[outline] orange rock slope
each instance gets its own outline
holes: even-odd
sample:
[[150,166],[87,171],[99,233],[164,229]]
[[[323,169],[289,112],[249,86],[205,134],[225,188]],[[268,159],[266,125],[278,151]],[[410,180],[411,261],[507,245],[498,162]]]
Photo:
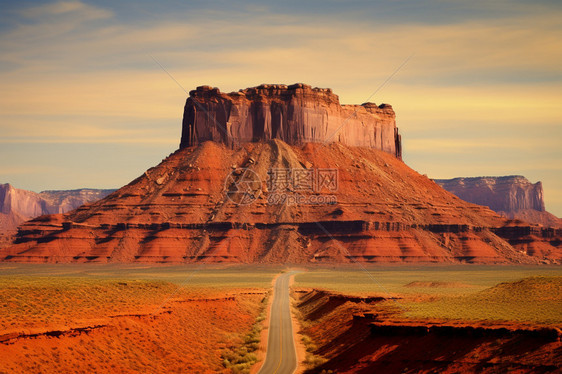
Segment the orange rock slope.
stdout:
[[226,262],[296,263],[337,261],[392,262],[444,262],[519,263],[560,262],[560,231],[543,229],[521,222],[510,222],[485,207],[464,202],[413,170],[393,155],[376,149],[345,146],[339,143],[324,144],[312,143],[292,147],[276,139],[266,142],[248,143],[237,149],[213,142],[180,149],[135,180],[102,200],[66,214],[40,217],[21,226],[15,244],[0,252],[3,261],[56,262],[191,262],[195,261]]

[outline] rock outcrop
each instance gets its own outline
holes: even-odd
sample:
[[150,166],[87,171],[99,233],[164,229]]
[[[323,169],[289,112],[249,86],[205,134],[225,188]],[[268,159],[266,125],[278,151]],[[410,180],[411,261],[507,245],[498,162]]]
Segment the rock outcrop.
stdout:
[[0,184],[0,231],[15,230],[19,224],[29,219],[48,214],[66,213],[84,204],[98,200],[106,196],[116,190],[83,189],[52,191],[44,191],[39,193],[15,188],[9,184]]
[[340,105],[339,98],[329,89],[313,88],[308,85],[299,83],[291,85],[262,85],[230,93],[221,93],[217,87],[201,86],[191,92],[185,105],[180,148],[197,145],[209,140],[233,146],[249,142],[264,141],[279,139],[291,145],[301,145],[307,142],[338,142],[345,145],[367,147],[382,150],[401,159],[401,140],[395,121],[395,114],[391,106],[387,104],[377,105],[373,103],[365,103],[361,105]]
[[67,213],[39,217],[20,226],[14,245],[0,251],[0,259],[7,261],[52,262],[232,262],[254,263],[385,262],[558,263],[562,261],[562,230],[547,230],[524,223],[511,222],[486,207],[465,202],[411,169],[400,160],[400,139],[395,128],[394,113],[389,106],[341,106],[333,92],[299,84],[292,86],[266,85],[227,95],[205,86],[192,92],[186,104],[180,149],[127,185],[103,199]]
[[[351,147],[336,143],[329,144],[309,143],[303,146],[290,146],[278,139],[267,142],[248,143],[237,149],[213,142],[179,150],[123,188],[99,201],[65,214],[43,216],[21,225],[14,245],[0,252],[0,257],[7,261],[52,262],[206,262],[281,263],[336,262],[401,262],[550,263],[560,261],[560,241],[547,235],[561,235],[557,232],[527,231],[519,227],[504,231],[496,231],[509,223],[486,207],[468,203],[447,192],[425,176],[418,174],[392,155],[375,149]],[[332,168],[337,170],[336,183],[325,188],[296,190],[294,185],[271,187],[272,170],[292,170],[293,175],[313,173]],[[514,239],[525,237],[525,247],[520,249],[503,237]],[[256,179],[250,184],[245,173],[253,173]],[[252,197],[244,202],[240,194]]]
[[503,176],[499,177],[480,177],[445,179],[434,180],[445,189],[466,201],[476,204],[487,206],[498,213],[508,218],[521,220],[546,226],[562,227],[562,221],[545,210],[543,187],[540,181],[534,184],[522,176]]

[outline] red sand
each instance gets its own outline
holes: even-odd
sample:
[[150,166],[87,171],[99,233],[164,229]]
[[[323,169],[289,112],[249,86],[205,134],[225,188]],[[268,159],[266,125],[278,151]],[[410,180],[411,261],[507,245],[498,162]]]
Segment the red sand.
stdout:
[[[168,303],[154,315],[147,314],[131,315],[110,318],[104,315],[104,306],[100,306],[100,316],[88,325],[85,320],[84,331],[50,332],[47,325],[43,333],[36,336],[20,336],[7,340],[5,335],[0,344],[0,372],[38,372],[45,373],[64,372],[87,373],[97,372],[120,373],[141,372],[162,373],[179,372],[202,373],[227,372],[222,365],[221,352],[229,347],[242,344],[242,337],[251,327],[255,321],[263,294],[240,294],[232,298]],[[154,305],[147,310],[155,310]]]
[[[546,333],[531,334],[532,327],[511,323],[504,324],[459,322],[432,320],[415,321],[398,318],[396,307],[380,307],[377,303],[330,297],[327,293],[314,291],[296,294],[299,299],[299,307],[308,326],[302,330],[318,347],[313,353],[324,357],[328,361],[312,371],[333,370],[339,373],[371,373],[375,372],[394,373],[429,373],[440,372],[447,373],[470,372],[496,373],[501,372],[529,373],[546,372],[559,372],[562,367],[562,344],[559,337],[560,331],[553,330],[559,335],[554,339]],[[433,332],[419,333],[428,326],[452,326],[438,329]],[[478,334],[465,332],[461,327],[482,327]],[[392,327],[373,330],[372,325]]]

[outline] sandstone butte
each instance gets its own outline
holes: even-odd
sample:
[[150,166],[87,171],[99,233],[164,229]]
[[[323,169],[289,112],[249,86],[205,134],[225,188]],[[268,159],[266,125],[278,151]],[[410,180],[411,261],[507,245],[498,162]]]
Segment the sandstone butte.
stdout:
[[[465,202],[401,162],[400,138],[396,129],[395,115],[388,105],[340,106],[338,97],[328,90],[297,84],[292,86],[264,85],[229,94],[204,86],[191,92],[185,107],[181,145],[177,151],[127,185],[101,200],[67,213],[41,216],[20,226],[14,244],[0,251],[2,261],[51,262],[229,262],[260,263],[383,262],[506,263],[558,263],[562,262],[561,231],[502,217],[487,207]],[[337,189],[328,184],[319,188],[295,191],[295,186],[289,184],[276,191],[270,182],[272,170],[291,170],[295,173],[317,175],[321,169],[337,170]],[[297,192],[305,198],[317,200],[332,196],[331,204],[280,204],[270,199],[276,192],[295,197]],[[250,203],[238,203],[250,196]]]
[[0,231],[14,230],[22,223],[27,220],[41,215],[48,214],[65,213],[77,208],[85,203],[96,201],[110,194],[113,190],[84,189],[43,191],[39,193],[15,188],[9,184],[0,184]]
[[499,214],[508,218],[521,220],[546,226],[562,228],[562,220],[546,211],[545,207],[543,187],[540,181],[534,184],[524,177],[519,175],[497,177],[462,177],[451,179],[438,179],[434,181],[448,191],[466,201],[477,204],[487,206]]
[[373,103],[365,103],[361,105],[340,105],[339,98],[329,89],[315,88],[299,83],[292,85],[262,85],[226,94],[220,92],[218,88],[202,86],[190,92],[184,110],[180,148],[196,145],[210,140],[233,146],[237,146],[244,143],[279,139],[291,145],[298,145],[307,142],[338,142],[342,144],[380,149],[401,158],[401,140],[395,121],[395,114],[391,106],[387,104],[377,105]]

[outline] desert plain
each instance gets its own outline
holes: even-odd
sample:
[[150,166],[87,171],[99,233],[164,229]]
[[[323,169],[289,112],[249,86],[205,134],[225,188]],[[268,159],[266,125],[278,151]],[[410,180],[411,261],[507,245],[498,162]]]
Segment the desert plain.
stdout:
[[[40,264],[2,264],[0,280],[0,345],[1,355],[0,372],[153,372],[244,373],[257,372],[265,356],[269,306],[274,278],[290,269],[286,266],[245,265]],[[562,272],[559,267],[545,266],[440,265],[350,265],[297,267],[291,287],[291,306],[295,319],[295,337],[300,372],[368,373],[376,372],[558,372],[562,361],[560,327],[562,323]]]

